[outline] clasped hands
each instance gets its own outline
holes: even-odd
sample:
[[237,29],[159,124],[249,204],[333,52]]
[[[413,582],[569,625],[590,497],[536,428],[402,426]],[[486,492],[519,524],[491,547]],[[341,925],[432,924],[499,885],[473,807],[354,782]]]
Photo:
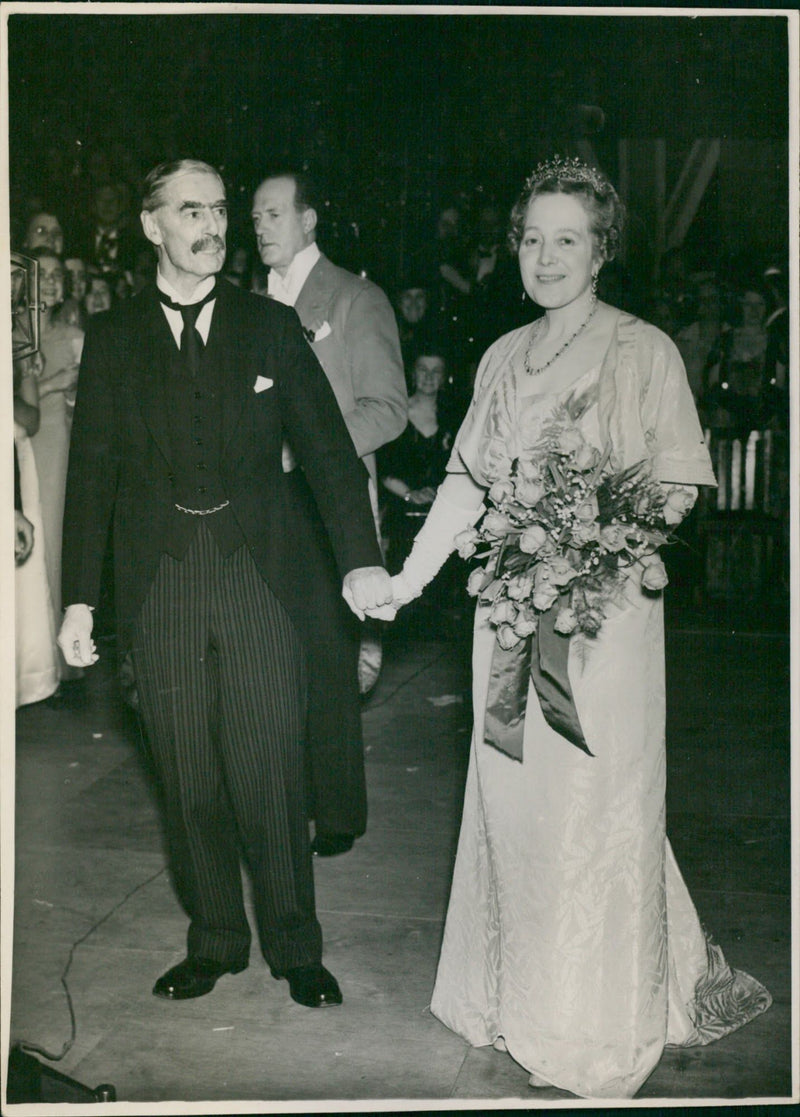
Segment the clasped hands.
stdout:
[[342,595],[354,614],[362,620],[366,617],[384,620],[394,620],[399,607],[412,599],[413,593],[406,593],[402,575],[391,577],[383,567],[363,567],[350,571],[344,578]]
[[[367,616],[379,619],[393,620],[402,601],[398,599],[393,583],[397,580],[392,579],[382,566],[360,568],[350,571],[344,578],[342,593],[351,610],[362,620]],[[69,666],[83,667],[93,665],[98,659],[95,643],[92,639],[93,619],[91,608],[84,604],[75,604],[67,606],[58,637],[58,643]]]

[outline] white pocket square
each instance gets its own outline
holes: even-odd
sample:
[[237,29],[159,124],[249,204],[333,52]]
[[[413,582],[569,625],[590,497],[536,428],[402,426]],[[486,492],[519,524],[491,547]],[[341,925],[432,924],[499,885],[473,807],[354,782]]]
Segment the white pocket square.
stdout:
[[309,342],[314,343],[322,340],[331,334],[331,327],[329,322],[326,320],[319,324],[314,324],[309,328],[305,328],[304,331]]
[[256,380],[254,386],[254,391],[258,393],[262,392],[272,387],[274,382],[272,379],[259,375]]

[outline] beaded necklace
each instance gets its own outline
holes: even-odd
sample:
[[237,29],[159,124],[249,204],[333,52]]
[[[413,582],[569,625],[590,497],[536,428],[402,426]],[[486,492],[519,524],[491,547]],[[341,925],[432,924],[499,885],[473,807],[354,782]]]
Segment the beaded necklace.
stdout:
[[597,300],[593,299],[591,310],[579,327],[544,365],[536,367],[531,364],[531,351],[541,332],[544,321],[544,316],[535,324],[526,352],[524,365],[527,375],[539,375],[546,371],[570,346],[589,324],[597,309]]

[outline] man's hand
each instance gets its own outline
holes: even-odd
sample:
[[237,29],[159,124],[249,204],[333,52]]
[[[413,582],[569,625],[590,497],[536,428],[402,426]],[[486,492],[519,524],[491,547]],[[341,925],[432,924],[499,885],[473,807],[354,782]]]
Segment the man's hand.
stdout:
[[360,568],[349,571],[344,579],[342,593],[345,600],[353,612],[362,620],[368,615],[376,619],[393,620],[397,612],[392,604],[393,598],[391,580],[386,570],[382,566]]
[[93,620],[91,608],[84,604],[74,604],[67,606],[57,641],[68,665],[76,667],[90,666],[98,660],[95,644],[91,638]]
[[22,565],[27,559],[32,551],[34,540],[34,527],[19,509],[15,509],[15,562],[17,566]]

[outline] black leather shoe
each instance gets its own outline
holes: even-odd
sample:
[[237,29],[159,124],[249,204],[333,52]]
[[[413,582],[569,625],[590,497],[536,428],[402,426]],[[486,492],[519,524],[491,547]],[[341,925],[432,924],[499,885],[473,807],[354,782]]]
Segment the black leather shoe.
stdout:
[[342,1004],[343,998],[338,982],[332,974],[321,964],[313,964],[308,966],[293,967],[280,974],[272,971],[272,976],[279,979],[284,978],[288,979],[290,995],[297,1003],[309,1007],[324,1007]]
[[355,839],[354,835],[343,833],[319,833],[314,838],[311,845],[312,852],[315,856],[326,857],[335,856],[349,851],[353,846]]
[[247,962],[232,964],[221,963],[213,960],[190,955],[159,978],[152,991],[154,995],[171,1000],[191,999],[205,995],[211,991],[220,977],[227,973],[239,973],[247,967]]

